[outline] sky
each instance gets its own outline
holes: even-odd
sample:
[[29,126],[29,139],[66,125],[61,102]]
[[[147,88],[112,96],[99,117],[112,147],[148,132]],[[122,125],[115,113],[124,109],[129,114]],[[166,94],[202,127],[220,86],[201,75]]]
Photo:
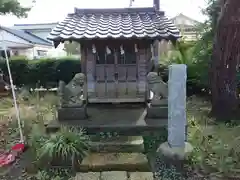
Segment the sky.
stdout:
[[[31,10],[28,14],[28,18],[23,19],[19,19],[13,16],[8,15],[6,16],[0,16],[0,25],[7,26],[13,26],[13,24],[18,24],[25,23],[23,24],[32,23],[45,23],[56,22],[64,20],[64,19],[68,13],[73,13],[74,7],[83,8],[123,8],[129,6],[129,0],[36,0],[36,2],[33,6]],[[198,21],[204,21],[205,17],[200,13],[202,8],[206,7],[206,0],[160,0],[160,9],[165,11],[166,16],[170,17],[170,18],[182,13]],[[153,0],[134,0],[133,7],[152,7],[153,4]],[[32,6],[32,0],[18,0],[21,4],[28,7]]]

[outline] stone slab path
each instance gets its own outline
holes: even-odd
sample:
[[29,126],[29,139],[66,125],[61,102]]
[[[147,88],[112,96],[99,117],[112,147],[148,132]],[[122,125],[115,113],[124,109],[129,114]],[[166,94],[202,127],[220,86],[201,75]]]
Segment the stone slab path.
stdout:
[[81,173],[77,173],[75,180],[153,180],[153,176],[152,172],[135,172],[117,171],[108,171],[104,172],[95,172]]

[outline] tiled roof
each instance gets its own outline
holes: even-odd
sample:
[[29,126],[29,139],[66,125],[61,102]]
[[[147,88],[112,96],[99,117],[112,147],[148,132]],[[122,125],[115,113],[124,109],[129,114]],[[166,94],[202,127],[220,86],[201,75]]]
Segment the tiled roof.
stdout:
[[33,44],[37,44],[42,45],[52,46],[52,43],[37,36],[32,34],[29,32],[22,30],[18,30],[14,29],[1,26],[0,25],[0,29],[2,29],[10,33],[15,35],[16,36],[25,40]]
[[76,39],[113,38],[156,38],[173,39],[179,38],[179,31],[174,25],[171,21],[164,16],[164,12],[157,11],[153,8],[135,8],[113,9],[79,9],[75,8],[75,14],[69,14],[64,21],[59,23],[52,31],[48,37],[48,39],[55,41],[70,40]]

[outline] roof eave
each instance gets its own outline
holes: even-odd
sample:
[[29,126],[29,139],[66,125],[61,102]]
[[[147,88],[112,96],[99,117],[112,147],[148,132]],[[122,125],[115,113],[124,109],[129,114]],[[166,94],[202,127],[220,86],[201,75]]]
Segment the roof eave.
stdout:
[[[86,9],[76,8],[75,6],[74,10],[74,14],[91,13],[119,13],[119,12],[121,13],[126,12],[124,13],[135,12],[148,12],[155,11],[157,10],[153,7],[137,7],[131,8],[133,7],[129,8],[107,8],[101,9],[101,8],[96,9],[92,8],[90,9]],[[159,12],[163,12],[164,13],[163,11],[159,11]]]
[[53,45],[52,44],[48,44],[38,43],[31,43],[35,45],[47,46],[52,47]]
[[[179,35],[174,36],[172,35],[169,36],[165,36],[167,37],[162,36],[148,37],[150,36],[140,37],[134,37],[136,36],[130,37],[121,37],[115,38],[111,37],[103,38],[94,38],[95,41],[96,40],[107,40],[105,39],[114,40],[122,39],[125,40],[130,39],[147,40],[145,39],[154,40],[161,40],[165,39],[163,40],[175,41],[181,38],[182,37]],[[52,41],[53,41],[55,48],[62,42],[67,41],[87,41],[85,40],[89,41],[94,40],[91,38],[92,39],[86,38],[78,38],[80,39],[72,38],[60,38],[62,37],[50,38],[48,36],[47,40],[48,39]]]

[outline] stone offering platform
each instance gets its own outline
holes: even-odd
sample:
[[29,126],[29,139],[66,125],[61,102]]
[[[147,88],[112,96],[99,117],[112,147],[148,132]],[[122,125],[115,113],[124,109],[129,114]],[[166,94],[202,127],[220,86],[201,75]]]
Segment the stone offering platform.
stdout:
[[84,128],[89,135],[94,135],[100,133],[117,133],[117,135],[130,136],[136,136],[141,135],[145,132],[151,132],[155,131],[164,130],[167,132],[167,119],[153,119],[147,118],[146,104],[88,104],[87,107],[88,119],[82,120],[69,120],[67,119],[63,121],[54,120],[50,122],[47,126],[47,132],[54,132],[58,130],[62,124],[64,125]]

